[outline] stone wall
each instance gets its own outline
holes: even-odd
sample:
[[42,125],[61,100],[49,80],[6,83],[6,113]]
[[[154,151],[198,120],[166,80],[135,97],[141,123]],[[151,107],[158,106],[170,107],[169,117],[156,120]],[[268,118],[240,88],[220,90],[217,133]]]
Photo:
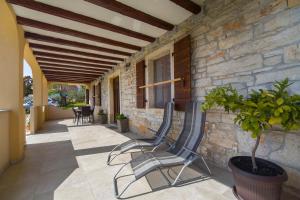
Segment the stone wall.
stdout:
[[[168,32],[128,60],[127,63],[131,63],[131,67],[120,66],[114,70],[120,70],[121,98],[121,111],[129,117],[131,130],[142,134],[147,132],[146,127],[157,128],[161,122],[162,110],[156,109],[136,109],[136,94],[135,63],[149,53],[188,33],[192,35],[192,91],[193,99],[203,100],[208,91],[215,87],[230,83],[246,96],[252,89],[269,88],[275,80],[280,80],[287,77],[294,82],[290,91],[300,93],[300,8],[286,0],[208,0],[206,4],[204,10],[201,14],[193,16],[178,26],[172,31]],[[208,159],[217,165],[226,168],[228,160],[232,155],[248,155],[254,142],[247,133],[243,133],[233,122],[234,115],[224,113],[215,109],[207,114],[207,123],[206,134],[200,150]],[[262,141],[258,151],[258,156],[274,161],[284,167],[289,175],[289,180],[286,184],[291,192],[299,195],[300,185],[300,133],[284,133],[280,131],[271,131]],[[174,124],[171,136],[175,137],[180,131],[183,119],[183,113],[174,112]],[[107,89],[108,74],[102,82],[103,109],[107,107],[108,102]]]

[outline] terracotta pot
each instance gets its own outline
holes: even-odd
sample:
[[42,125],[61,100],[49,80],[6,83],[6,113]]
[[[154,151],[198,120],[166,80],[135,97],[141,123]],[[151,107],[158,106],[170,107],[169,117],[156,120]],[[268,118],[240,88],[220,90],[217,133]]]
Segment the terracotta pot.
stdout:
[[121,120],[117,120],[118,131],[122,133],[128,132],[129,130],[129,120],[127,119],[123,119]]
[[288,179],[287,175],[284,169],[277,165],[269,161],[260,158],[256,158],[256,160],[258,167],[269,167],[277,173],[277,175],[272,176],[269,174],[268,176],[255,174],[250,171],[250,172],[240,169],[240,164],[245,163],[251,163],[251,157],[247,156],[238,156],[236,157],[232,157],[229,161],[229,166],[232,171],[235,184],[233,191],[237,199],[246,200],[280,200],[282,184]]

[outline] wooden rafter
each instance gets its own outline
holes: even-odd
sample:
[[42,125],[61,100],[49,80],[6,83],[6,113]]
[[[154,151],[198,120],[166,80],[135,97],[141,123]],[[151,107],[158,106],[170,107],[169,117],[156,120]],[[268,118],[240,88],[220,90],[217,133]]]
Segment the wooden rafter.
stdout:
[[195,14],[197,14],[201,12],[201,7],[197,4],[189,0],[169,0],[181,7]]
[[38,2],[31,0],[8,0],[8,2],[17,5],[21,6],[37,11],[42,12],[70,20],[77,21],[77,22],[93,26],[99,28],[104,29],[121,34],[139,39],[147,41],[152,42],[156,39],[155,38],[144,34],[133,31],[129,29],[124,28],[102,21],[86,16],[76,13],[60,8],[39,2]]
[[103,43],[114,46],[130,49],[139,51],[142,48],[139,46],[130,44],[102,37],[82,32],[71,29],[42,22],[18,16],[17,15],[17,20],[18,24],[31,27],[37,28],[43,30],[54,32],[61,34],[63,34],[88,40],[95,42]]
[[62,39],[54,37],[41,35],[39,34],[29,32],[25,32],[25,34],[24,34],[27,39],[37,40],[38,41],[52,43],[68,46],[92,50],[114,54],[128,56],[132,55],[130,54],[132,53],[117,50],[106,48],[101,47],[87,44],[73,41],[67,40]]
[[30,43],[29,46],[34,49],[40,49],[45,50],[58,52],[63,53],[68,53],[85,56],[90,57],[92,57],[102,59],[115,60],[119,61],[123,61],[124,59],[116,57],[109,56],[86,52],[75,50],[68,49],[59,47],[57,47],[46,45],[34,43]]
[[47,66],[55,66],[63,68],[69,68],[78,69],[87,70],[94,71],[92,70],[106,72],[110,69],[104,68],[91,68],[79,66],[73,65],[66,65],[54,63],[51,63],[38,61],[39,65],[42,66],[40,65]]
[[45,73],[46,78],[47,77],[51,77],[64,78],[81,78],[94,79],[98,77],[95,77],[86,75],[82,76],[84,75],[71,75],[73,74],[69,75],[61,74],[49,73]]
[[102,74],[106,72],[107,71],[93,69],[89,69],[75,68],[71,66],[60,66],[53,64],[40,64],[39,62],[40,67],[43,68],[47,68],[51,69],[49,68],[56,69],[67,70],[74,71],[72,70],[77,71],[87,72],[96,73],[102,73]]
[[88,77],[95,78],[99,77],[99,75],[93,74],[81,74],[69,72],[51,71],[44,71],[42,72],[46,75],[55,75],[60,76],[58,75],[64,76],[62,75],[69,76],[75,76]]
[[71,80],[57,79],[46,79],[50,82],[57,82],[72,83],[89,83],[93,81],[94,80],[88,80],[90,79],[86,80]]
[[52,70],[50,69],[59,70],[63,70],[69,72],[81,72],[85,73],[98,74],[104,74],[105,72],[106,71],[89,70],[85,70],[73,68],[62,68],[58,66],[52,65],[40,65],[41,69],[47,69]]
[[82,80],[93,80],[96,78],[92,78],[80,77],[69,77],[67,76],[63,77],[48,75],[50,76],[46,76],[47,80],[48,78],[52,79],[56,79],[67,80],[73,79]]
[[60,72],[73,74],[91,75],[96,75],[94,76],[98,77],[104,73],[85,72],[83,71],[77,71],[71,70],[73,71],[68,70],[48,68],[43,67],[42,69],[43,73],[44,71],[48,72],[52,72],[56,73]]
[[100,65],[87,63],[77,62],[66,60],[62,60],[50,58],[36,56],[37,61],[40,62],[46,62],[51,64],[51,63],[55,64],[59,63],[60,64],[73,65],[78,66],[84,68],[97,69],[99,68],[112,69],[112,66],[104,65]]
[[46,52],[37,51],[33,51],[34,55],[38,56],[42,57],[41,56],[53,58],[64,59],[78,61],[93,63],[100,64],[115,65],[118,63],[111,62],[100,60],[84,58],[80,57],[65,55],[52,53]]
[[99,6],[121,14],[132,18],[146,23],[165,30],[172,30],[174,27],[174,25],[155,17],[136,9],[120,2],[115,0],[84,0],[98,6]]

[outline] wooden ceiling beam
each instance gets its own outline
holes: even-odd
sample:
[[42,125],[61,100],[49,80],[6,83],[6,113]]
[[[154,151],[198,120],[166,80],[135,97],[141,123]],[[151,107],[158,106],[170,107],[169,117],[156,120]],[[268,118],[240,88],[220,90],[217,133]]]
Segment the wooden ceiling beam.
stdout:
[[92,50],[109,53],[119,55],[127,56],[131,56],[131,53],[117,50],[101,47],[87,44],[73,41],[67,40],[62,39],[54,37],[41,35],[39,34],[29,32],[25,32],[24,36],[28,39],[36,40],[38,41],[52,43],[68,46]]
[[18,24],[31,27],[37,28],[43,30],[54,32],[80,38],[92,41],[106,44],[119,47],[140,51],[141,47],[139,46],[110,39],[90,34],[63,27],[58,26],[38,21],[23,17],[17,16],[17,20]]
[[64,74],[69,75],[67,74],[73,75],[75,74],[85,76],[85,75],[94,76],[96,78],[100,76],[101,75],[103,74],[90,73],[78,72],[63,70],[48,69],[42,68],[42,72],[43,70],[44,74],[48,74],[46,73],[49,72],[56,74]]
[[51,71],[46,71],[44,72],[45,76],[49,75],[64,76],[74,76],[85,77],[94,78],[98,78],[99,76],[100,75],[90,74],[82,74],[67,72],[63,72],[55,71],[57,72],[53,71],[55,72]]
[[34,55],[38,56],[43,57],[57,58],[70,60],[86,62],[99,64],[116,65],[117,65],[117,63],[111,62],[100,60],[91,59],[79,57],[66,55],[52,53],[46,52],[37,51],[33,51]]
[[72,69],[73,70],[69,69],[65,69],[57,68],[54,66],[40,66],[43,71],[55,71],[53,72],[57,71],[74,73],[85,74],[99,75],[98,76],[105,74],[104,73],[100,72],[87,71]]
[[56,69],[67,70],[74,71],[72,70],[77,71],[88,72],[95,73],[99,73],[103,74],[107,71],[100,70],[86,69],[79,68],[69,67],[63,67],[55,65],[51,64],[53,65],[44,64],[40,64],[40,67],[43,68],[51,68]]
[[69,80],[94,80],[94,78],[86,78],[72,77],[65,77],[61,78],[63,77],[48,76],[45,78],[54,79]]
[[55,82],[70,83],[89,83],[93,81],[94,80],[70,80],[56,79],[46,79],[50,82]]
[[104,65],[100,65],[87,63],[77,62],[66,60],[62,60],[51,58],[42,57],[36,56],[37,61],[40,62],[46,62],[56,64],[58,63],[61,64],[73,65],[86,68],[92,68],[90,69],[97,68],[95,69],[101,68],[110,69],[114,68],[112,66]]
[[201,7],[197,4],[189,0],[169,0],[181,7],[195,14],[197,14],[201,12]]
[[8,0],[8,2],[13,4],[31,9],[37,11],[45,13],[70,20],[85,24],[99,28],[111,31],[120,34],[146,41],[150,42],[154,42],[156,38],[141,33],[112,24],[102,21],[86,16],[76,13],[60,8],[39,2],[38,2],[31,0]]
[[56,78],[54,77],[59,78],[83,78],[92,79],[96,79],[97,77],[82,76],[76,75],[78,76],[72,75],[65,75],[55,74],[51,74],[47,73],[49,74],[45,74],[45,77],[52,77]]
[[51,63],[38,61],[38,63],[41,67],[41,65],[46,66],[54,66],[64,68],[80,69],[84,70],[95,71],[97,71],[106,72],[110,70],[106,68],[90,68],[84,67],[73,65],[66,65],[54,63]]
[[66,77],[52,76],[46,76],[47,79],[57,79],[68,80],[72,79],[83,80],[95,80],[95,78],[91,78],[79,77]]
[[103,55],[98,54],[94,53],[85,52],[81,51],[68,49],[59,47],[57,47],[46,45],[34,43],[30,42],[29,45],[32,49],[40,49],[45,50],[58,52],[63,53],[67,53],[79,55],[90,57],[98,58],[100,59],[104,59],[120,61],[124,61],[124,59],[122,58],[115,57]]
[[95,5],[102,7],[129,17],[143,22],[162,29],[167,30],[172,30],[174,27],[174,25],[155,17],[136,9],[120,2],[115,0],[84,0]]

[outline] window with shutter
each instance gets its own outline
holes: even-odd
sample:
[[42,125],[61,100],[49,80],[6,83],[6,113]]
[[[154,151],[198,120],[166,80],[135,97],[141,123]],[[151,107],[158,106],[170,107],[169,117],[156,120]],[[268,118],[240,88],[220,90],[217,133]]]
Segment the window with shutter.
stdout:
[[145,108],[145,89],[143,88],[138,88],[141,86],[145,85],[145,61],[143,60],[136,64],[136,107],[139,108]]
[[174,86],[175,88],[174,100],[175,102],[175,110],[180,111],[184,111],[186,103],[190,101],[191,99],[191,45],[190,36],[188,35],[175,43],[174,46],[174,78],[181,78],[185,79],[183,81],[175,82]]
[[[153,83],[155,83],[170,80],[171,78],[171,72],[170,57],[170,53],[166,55],[161,57],[153,61]],[[171,101],[171,84],[164,84],[166,85],[161,85],[154,87],[153,86],[154,101],[153,103],[155,108],[163,108],[165,104],[166,103],[170,101]]]

